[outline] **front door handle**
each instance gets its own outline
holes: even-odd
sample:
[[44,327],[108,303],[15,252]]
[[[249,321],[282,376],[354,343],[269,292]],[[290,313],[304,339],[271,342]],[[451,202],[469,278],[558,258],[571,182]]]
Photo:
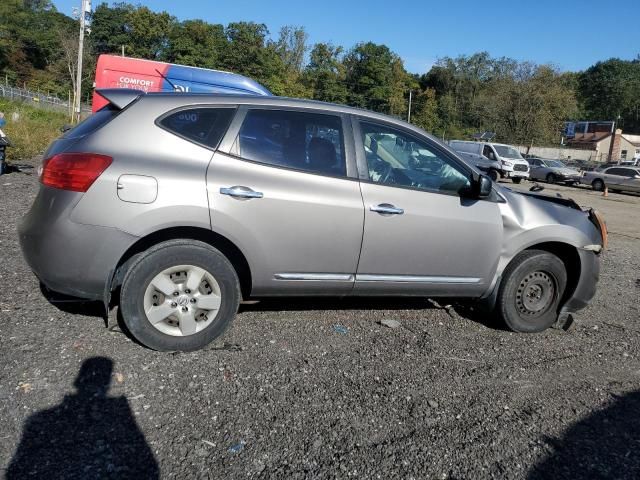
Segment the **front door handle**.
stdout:
[[404,213],[404,209],[396,207],[393,204],[383,203],[378,205],[374,205],[370,207],[370,210],[381,214],[385,214],[400,215]]
[[263,198],[263,192],[255,191],[248,187],[242,186],[233,186],[231,187],[224,187],[220,188],[220,193],[224,195],[228,195],[235,198]]

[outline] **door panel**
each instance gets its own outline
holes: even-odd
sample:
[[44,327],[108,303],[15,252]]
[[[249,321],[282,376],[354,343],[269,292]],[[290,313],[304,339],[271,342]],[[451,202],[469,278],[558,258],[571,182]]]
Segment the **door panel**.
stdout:
[[480,296],[485,292],[493,278],[501,252],[503,223],[498,205],[494,201],[462,199],[461,194],[470,188],[472,173],[468,167],[429,139],[394,125],[362,120],[354,124],[360,177],[369,179],[360,183],[365,209],[364,233],[354,292],[362,294],[406,294]]
[[[253,295],[328,294],[345,294],[352,290],[363,231],[363,205],[358,182],[345,178],[329,177],[245,161],[218,151],[213,157],[207,175],[208,196],[213,230],[227,237],[237,245],[247,258],[252,272]],[[231,189],[237,192],[251,190],[262,195],[246,197],[221,193],[221,189]]]
[[[501,249],[502,235],[502,220],[497,204],[487,201],[464,200],[456,196],[404,189],[390,186],[367,183],[362,183],[361,187],[365,206],[365,231],[356,282],[355,293],[417,293],[421,294],[475,296],[483,294],[494,275]],[[402,214],[383,214],[371,211],[369,207],[387,203],[403,210]]]

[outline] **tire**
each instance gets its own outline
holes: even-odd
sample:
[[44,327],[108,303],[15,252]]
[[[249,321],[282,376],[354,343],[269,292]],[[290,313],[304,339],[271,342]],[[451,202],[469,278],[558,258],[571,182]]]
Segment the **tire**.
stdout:
[[522,180],[522,178],[520,177],[515,177],[517,178],[512,178],[512,182],[516,184],[520,184]]
[[517,255],[506,268],[503,277],[498,294],[496,306],[497,312],[508,328],[515,332],[530,333],[541,332],[554,324],[558,316],[558,307],[563,296],[567,281],[567,276],[564,264],[557,256],[542,250],[526,250]]
[[592,188],[597,191],[604,191],[605,186],[604,182],[600,179],[595,179],[592,183]]
[[546,182],[551,184],[555,184],[557,181],[556,176],[552,173],[548,173],[546,176]]
[[497,171],[492,169],[490,171],[489,169],[488,175],[491,179],[493,182],[497,182],[499,175]]
[[[188,240],[172,240],[157,245],[144,252],[132,265],[126,273],[121,289],[120,308],[125,325],[136,340],[152,349],[162,351],[194,351],[202,348],[221,335],[230,325],[238,309],[241,294],[237,274],[228,259],[218,250],[203,242]],[[187,278],[191,279],[193,275],[194,292],[189,289]]]

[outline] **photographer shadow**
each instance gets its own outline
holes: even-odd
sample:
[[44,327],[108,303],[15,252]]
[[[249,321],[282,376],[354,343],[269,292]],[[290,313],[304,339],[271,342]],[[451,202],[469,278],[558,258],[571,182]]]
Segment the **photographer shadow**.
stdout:
[[34,414],[25,421],[22,439],[6,472],[7,480],[27,478],[64,479],[82,478],[159,479],[159,467],[153,454],[135,420],[125,396],[111,397],[107,395],[110,385],[114,362],[105,357],[92,357],[83,363],[74,383],[77,393],[66,396],[60,405]]

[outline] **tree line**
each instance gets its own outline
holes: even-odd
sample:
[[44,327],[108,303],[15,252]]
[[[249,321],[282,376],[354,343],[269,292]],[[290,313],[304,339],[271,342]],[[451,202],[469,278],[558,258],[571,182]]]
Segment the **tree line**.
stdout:
[[[441,58],[424,74],[408,73],[401,58],[387,46],[370,42],[361,42],[349,48],[324,42],[309,44],[308,35],[303,26],[285,26],[273,36],[265,24],[246,21],[216,24],[197,19],[180,21],[166,11],[156,12],[146,7],[124,3],[98,4],[91,16],[91,32],[86,38],[83,74],[83,91],[91,90],[97,55],[104,53],[117,54],[208,68],[232,71],[255,79],[277,95],[308,98],[356,106],[403,118],[407,117],[411,92],[411,122],[442,138],[468,138],[477,131],[495,131],[499,141],[523,144],[557,144],[560,140],[563,122],[569,120],[616,120],[625,131],[640,133],[640,57],[630,60],[611,59],[599,62],[582,72],[563,72],[553,66],[505,58],[493,58],[487,52]],[[49,0],[4,0],[0,6],[0,73],[8,83],[63,95],[74,88],[77,51],[78,21],[58,11]]]

